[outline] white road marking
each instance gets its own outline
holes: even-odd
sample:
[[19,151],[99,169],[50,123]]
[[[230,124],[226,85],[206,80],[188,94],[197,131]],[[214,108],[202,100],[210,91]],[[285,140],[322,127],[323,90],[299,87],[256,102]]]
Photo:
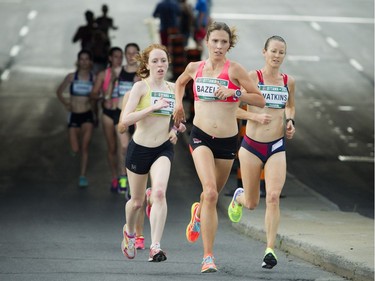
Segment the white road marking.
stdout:
[[1,81],[3,81],[8,80],[10,72],[10,71],[9,69],[5,69],[1,75]]
[[370,163],[374,162],[374,158],[373,157],[365,156],[351,156],[339,155],[338,158],[340,161],[345,162],[366,162]]
[[301,61],[316,62],[320,61],[320,57],[318,56],[304,56],[292,55],[288,55],[286,58],[290,61]]
[[338,48],[339,44],[332,38],[331,37],[327,37],[326,40],[329,45],[334,48]]
[[295,21],[316,22],[320,22],[343,23],[347,23],[368,24],[374,24],[374,18],[347,17],[335,17],[313,16],[287,15],[257,14],[250,14],[228,13],[213,13],[211,18],[218,19],[222,19],[245,20],[255,20],[278,21]]
[[16,66],[14,69],[14,70],[22,72],[39,74],[50,75],[65,75],[70,72],[73,72],[74,70],[75,69],[61,68],[46,67],[40,66]]
[[27,35],[29,31],[29,28],[27,26],[23,26],[20,31],[19,34],[20,37],[23,37]]
[[347,111],[348,112],[349,111],[353,111],[354,109],[354,107],[352,106],[338,106],[338,110],[343,111]]
[[311,22],[310,24],[312,28],[316,30],[316,31],[320,31],[321,30],[321,26],[316,22]]
[[362,65],[354,59],[350,59],[349,62],[353,67],[359,71],[363,71],[364,69]]
[[37,11],[33,10],[31,11],[30,11],[27,18],[29,19],[27,20],[33,20],[37,15]]
[[17,56],[20,50],[20,46],[19,45],[15,45],[11,48],[9,56],[10,55],[12,57],[13,57]]

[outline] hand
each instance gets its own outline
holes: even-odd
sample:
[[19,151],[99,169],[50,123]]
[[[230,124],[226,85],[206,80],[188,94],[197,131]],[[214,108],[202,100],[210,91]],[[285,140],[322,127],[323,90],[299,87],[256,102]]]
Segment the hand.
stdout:
[[216,93],[214,93],[216,97],[222,100],[224,100],[229,97],[235,95],[230,92],[232,91],[228,89],[221,85],[222,84],[217,83],[218,87],[218,89],[214,92]]
[[64,104],[65,108],[68,112],[71,112],[72,108],[70,101]]
[[169,106],[169,102],[162,97],[154,103],[153,107],[153,111],[159,110],[160,109],[165,108]]
[[286,125],[286,130],[285,134],[287,139],[292,139],[294,135],[295,131],[295,128],[292,122],[290,121],[288,121]]
[[186,127],[184,123],[180,123],[178,127],[176,126],[177,131],[181,133],[185,132],[186,131]]
[[128,131],[128,128],[124,123],[120,122],[117,127],[118,132],[121,134],[123,134]]
[[177,142],[178,138],[176,133],[175,130],[172,129],[169,133],[169,139],[171,143],[175,145]]
[[264,125],[265,125],[269,124],[272,120],[272,115],[267,114],[263,113],[264,114],[257,114],[256,119],[256,121]]
[[181,122],[186,122],[185,113],[182,105],[183,104],[179,105],[176,104],[173,115],[173,118],[175,122],[176,127],[179,128]]

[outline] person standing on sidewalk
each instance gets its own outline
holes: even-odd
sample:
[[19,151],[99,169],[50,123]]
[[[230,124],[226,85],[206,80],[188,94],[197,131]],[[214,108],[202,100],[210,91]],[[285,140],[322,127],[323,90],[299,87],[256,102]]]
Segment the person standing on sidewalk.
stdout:
[[235,223],[240,222],[243,207],[253,210],[258,206],[260,198],[260,176],[263,167],[265,175],[266,197],[265,226],[267,241],[265,253],[262,264],[263,268],[272,269],[277,263],[277,257],[274,251],[276,237],[280,219],[280,195],[286,179],[286,165],[285,138],[292,139],[295,132],[295,104],[294,100],[295,92],[295,81],[293,77],[280,72],[280,68],[286,55],[286,43],[281,36],[273,36],[267,39],[263,51],[265,60],[264,68],[248,73],[251,78],[258,86],[266,100],[266,108],[259,108],[249,105],[246,110],[239,108],[236,116],[240,119],[247,119],[246,132],[239,151],[239,158],[243,187],[236,190],[228,209],[228,214],[231,221]]
[[[92,102],[90,99],[90,95],[94,81],[94,75],[91,71],[92,67],[92,57],[90,52],[86,50],[81,50],[77,56],[77,71],[67,75],[58,87],[56,93],[59,100],[65,107],[69,114],[68,129],[69,127],[69,139],[73,155],[82,150],[80,174],[78,185],[81,187],[88,187],[88,181],[86,177],[87,166],[88,162],[89,146],[92,136],[94,125],[94,116],[92,110]],[[64,90],[70,85],[70,96],[69,100],[63,97]]]
[[170,174],[171,164],[174,154],[173,144],[177,139],[177,132],[185,129],[184,125],[170,129],[171,116],[174,108],[174,83],[165,81],[170,61],[170,57],[165,46],[158,44],[152,44],[143,51],[139,57],[140,65],[137,73],[143,79],[134,84],[130,92],[125,108],[120,115],[120,127],[136,124],[136,130],[130,142],[126,159],[126,165],[129,183],[132,189],[131,199],[126,203],[125,208],[126,223],[123,227],[123,239],[121,247],[123,253],[128,259],[133,259],[136,254],[136,225],[140,211],[144,205],[146,188],[149,174],[151,179],[153,208],[150,215],[151,235],[151,243],[149,255],[149,262],[161,262],[167,259],[166,252],[161,249],[160,244],[167,216],[166,191]]
[[[207,60],[189,63],[184,71],[178,78],[176,82],[176,105],[174,115],[175,124],[178,125],[185,120],[185,116],[182,102],[186,86],[190,80],[194,80],[193,88],[195,100],[195,114],[189,144],[196,170],[202,185],[203,191],[200,197],[200,201],[193,204],[191,210],[191,219],[186,230],[187,240],[192,243],[198,239],[201,228],[203,244],[203,259],[201,273],[216,272],[217,268],[214,262],[213,249],[218,224],[217,207],[218,196],[227,181],[237,152],[238,130],[236,112],[240,101],[262,107],[266,103],[260,91],[249,77],[246,70],[238,63],[226,58],[227,52],[236,45],[237,35],[234,28],[229,28],[227,24],[220,22],[214,22],[208,27],[205,41],[209,56]],[[242,85],[244,90],[240,90]]]

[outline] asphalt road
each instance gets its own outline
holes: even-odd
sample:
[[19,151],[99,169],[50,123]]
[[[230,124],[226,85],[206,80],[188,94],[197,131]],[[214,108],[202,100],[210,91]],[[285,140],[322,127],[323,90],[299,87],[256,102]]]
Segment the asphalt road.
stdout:
[[[0,196],[0,280],[119,280],[199,280],[203,278],[200,272],[202,253],[200,240],[195,244],[189,244],[185,237],[185,230],[189,217],[191,204],[199,198],[200,188],[187,147],[182,138],[176,148],[176,154],[167,195],[169,213],[162,243],[163,249],[167,251],[168,260],[161,264],[147,262],[148,250],[140,251],[135,260],[129,261],[121,253],[120,246],[124,216],[124,197],[109,191],[110,176],[105,157],[106,147],[101,128],[96,129],[90,151],[90,162],[88,176],[90,186],[84,190],[77,188],[79,159],[70,155],[64,123],[66,115],[55,97],[51,96],[52,86],[58,77],[48,79],[51,83],[42,83],[45,76],[13,73],[10,80],[3,84],[0,93],[2,102],[1,111],[10,118],[6,137],[1,137],[2,154]],[[339,277],[285,253],[278,251],[279,265],[272,271],[261,269],[261,261],[265,245],[237,232],[229,222],[225,213],[219,212],[220,224],[216,241],[215,254],[220,273],[203,276],[205,280],[226,280],[234,278],[240,280],[344,280]],[[144,235],[148,247],[150,242],[150,229],[146,218]]]

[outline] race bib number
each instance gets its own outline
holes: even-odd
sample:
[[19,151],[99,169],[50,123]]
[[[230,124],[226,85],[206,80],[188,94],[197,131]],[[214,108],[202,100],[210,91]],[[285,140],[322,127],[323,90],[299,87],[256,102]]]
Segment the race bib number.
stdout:
[[218,83],[226,88],[228,88],[229,82],[230,81],[226,80],[215,78],[204,77],[200,77],[195,80],[195,88],[198,98],[203,101],[207,101],[220,100],[214,94],[219,87]]
[[93,85],[94,84],[90,81],[79,81],[79,80],[73,82],[73,93],[76,95],[84,96],[88,96],[91,92]]
[[126,81],[119,81],[119,96],[124,96],[126,93],[127,92],[131,90],[131,89],[134,84],[134,82]]
[[259,85],[259,88],[262,93],[262,94],[265,99],[266,103],[266,107],[270,108],[281,109],[285,108],[288,98],[288,91],[286,87],[284,86],[277,86],[263,85]]
[[163,92],[151,92],[151,104],[155,104],[159,99],[163,97],[164,99],[168,101],[168,107],[167,107],[154,111],[154,114],[167,115],[172,115],[174,110],[175,104],[175,98],[174,94]]

